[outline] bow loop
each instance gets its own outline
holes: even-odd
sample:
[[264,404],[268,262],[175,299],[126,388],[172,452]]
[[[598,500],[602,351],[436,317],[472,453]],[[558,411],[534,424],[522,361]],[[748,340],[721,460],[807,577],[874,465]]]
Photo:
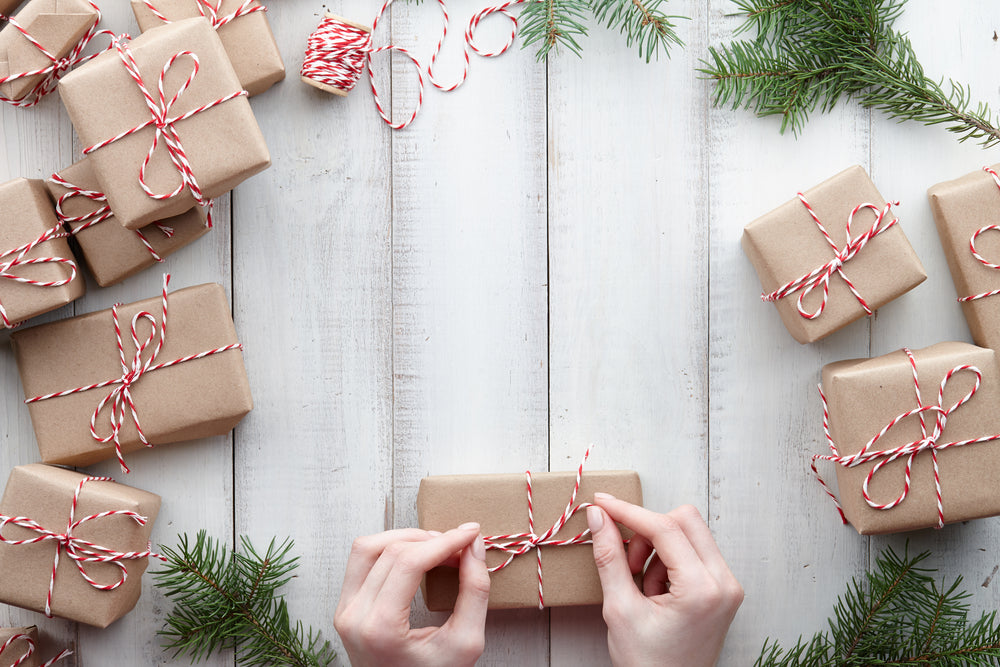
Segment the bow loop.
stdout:
[[[60,287],[69,284],[77,277],[77,264],[73,259],[66,257],[38,257],[30,258],[26,257],[30,252],[43,243],[68,236],[58,224],[44,232],[37,238],[18,247],[0,253],[0,279],[10,280],[17,283],[46,288]],[[38,280],[22,274],[31,267],[47,264],[60,265],[69,268],[69,275],[65,278],[54,280]],[[18,323],[11,320],[1,302],[0,305],[0,328],[14,328]]]

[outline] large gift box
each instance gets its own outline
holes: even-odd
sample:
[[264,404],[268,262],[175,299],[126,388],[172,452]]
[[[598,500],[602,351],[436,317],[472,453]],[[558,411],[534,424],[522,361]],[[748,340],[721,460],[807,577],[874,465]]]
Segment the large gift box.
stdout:
[[[59,91],[112,210],[122,225],[136,230],[156,221],[175,216],[230,191],[241,182],[266,168],[270,162],[266,144],[219,37],[205,18],[194,18],[163,25],[104,53],[60,79]],[[173,120],[162,130],[154,126],[157,116]],[[158,91],[162,76],[163,95]],[[141,86],[132,76],[141,76]]]
[[921,283],[927,277],[922,266],[891,210],[862,167],[854,165],[745,226],[742,247],[755,268],[763,288],[764,301],[773,301],[787,329],[799,343],[809,343],[820,339],[875,310]]
[[285,77],[285,68],[263,7],[257,0],[131,0],[132,8],[141,31],[146,31],[173,21],[200,16],[208,18],[216,28],[241,84],[250,96],[260,94]]
[[[417,501],[419,527],[428,530],[447,531],[469,521],[479,522],[487,544],[487,563],[491,568],[503,564],[511,554],[495,546],[518,543],[516,535],[529,532],[528,498],[525,474],[431,476],[421,480]],[[543,597],[545,606],[601,604],[603,597],[590,543],[533,547],[491,575],[490,608],[539,608]],[[543,472],[530,475],[535,534],[543,537],[560,520],[570,501],[576,481],[576,472]],[[641,483],[635,471],[586,471],[582,475],[574,506],[591,501],[595,492],[605,492],[632,503],[642,505]],[[439,567],[426,574],[422,589],[427,608],[433,611],[453,609],[458,590],[458,574],[455,568]],[[574,513],[561,529],[547,538],[553,540],[571,539],[587,530],[585,510]],[[538,554],[540,549],[542,566],[543,594],[539,591]],[[632,533],[622,530],[626,538]]]
[[996,165],[989,170],[979,170],[954,180],[935,185],[927,191],[941,241],[962,308],[974,340],[977,344],[993,349],[1000,348],[1000,271],[1000,195],[1000,179],[997,175],[1000,165]]
[[[203,284],[127,305],[15,332],[12,337],[15,356],[43,462],[84,466],[140,448],[147,442],[150,446],[228,433],[253,407],[241,350],[223,288],[216,284]],[[170,324],[164,329],[164,316]]]
[[[150,534],[160,506],[160,496],[99,478],[90,478],[70,470],[38,464],[18,466],[12,470],[0,505],[0,602],[60,617],[99,627],[106,627],[132,609],[141,594],[141,577],[147,566]],[[77,561],[70,552],[84,559],[104,558],[110,562]],[[57,536],[31,543],[14,543],[33,540],[48,535]],[[58,554],[58,565],[53,578],[53,567]],[[100,518],[93,515],[111,513]]]
[[84,260],[97,283],[102,287],[115,284],[155,264],[182,247],[201,237],[208,231],[204,211],[197,207],[179,215],[147,226],[139,230],[127,230],[115,219],[87,157],[80,161],[54,175],[46,184],[56,204],[57,217],[73,232]]
[[[959,342],[946,342],[915,351],[901,350],[877,358],[848,360],[827,364],[822,371],[822,389],[828,414],[829,443],[834,454],[815,457],[835,461],[842,515],[863,535],[907,531],[1000,514],[1000,381],[1000,370],[994,351]],[[939,480],[937,485],[934,466],[936,456]]]
[[[50,54],[57,59],[67,56],[99,20],[99,11],[89,0],[31,0],[14,18],[17,24]],[[0,85],[0,95],[12,100],[21,100],[30,94],[48,75],[43,73],[26,76],[21,75],[51,67],[54,62],[13,24],[7,24],[0,32],[0,78],[13,77],[8,81]]]
[[[0,276],[0,329],[11,327],[20,322],[60,307],[82,296],[85,291],[85,282],[79,273],[71,251],[60,226],[42,181],[19,178],[0,185],[0,272],[6,276],[15,276],[28,282]],[[47,258],[44,262],[32,261]]]

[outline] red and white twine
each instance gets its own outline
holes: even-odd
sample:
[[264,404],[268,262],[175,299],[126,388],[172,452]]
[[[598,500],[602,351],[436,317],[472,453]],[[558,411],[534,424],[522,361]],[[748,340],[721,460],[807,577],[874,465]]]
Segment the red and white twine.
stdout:
[[[1000,269],[1000,264],[993,263],[985,259],[978,251],[976,247],[976,242],[979,236],[987,231],[996,230],[1000,231],[1000,225],[994,224],[989,224],[978,229],[973,234],[969,242],[970,251],[974,258],[988,269]],[[1000,289],[995,289],[987,292],[957,298],[959,302],[968,302],[1000,294]],[[983,167],[983,170],[990,174],[1000,190],[1000,177],[995,170],[989,167]]]
[[[394,0],[386,0],[374,20],[370,32],[329,15],[325,16],[317,28],[309,37],[300,74],[304,77],[346,93],[353,89],[363,72],[367,69],[375,105],[381,118],[393,129],[403,129],[414,121],[423,102],[425,69],[411,51],[398,45],[372,46],[372,36],[384,14]],[[472,17],[464,33],[463,71],[455,82],[442,82],[435,75],[434,68],[448,32],[449,14],[444,0],[437,0],[443,15],[442,33],[430,57],[426,72],[428,80],[437,88],[446,92],[455,90],[467,79],[470,59],[470,50],[484,57],[494,57],[503,54],[514,42],[517,32],[517,17],[511,12],[511,8],[528,0],[513,0],[482,9]],[[419,86],[418,98],[412,112],[406,120],[395,123],[385,109],[375,83],[375,77],[372,67],[372,57],[378,53],[395,51],[410,59],[416,68]],[[488,50],[480,47],[475,41],[475,32],[482,20],[493,14],[501,14],[511,22],[511,31],[505,42],[497,50]]]
[[[131,472],[125,463],[121,448],[120,433],[127,417],[131,418],[141,442],[147,447],[152,447],[142,429],[138,413],[130,388],[147,373],[232,350],[242,349],[242,343],[235,343],[158,364],[154,364],[164,344],[167,332],[168,290],[170,275],[165,274],[161,298],[162,314],[158,330],[155,316],[144,310],[133,316],[130,327],[131,338],[135,351],[131,361],[127,360],[122,337],[117,304],[112,308],[113,325],[122,369],[121,377],[71,389],[28,398],[24,403],[29,404],[111,386],[111,391],[99,401],[90,419],[90,433],[96,442],[105,443],[114,442],[116,456],[124,473]],[[97,423],[101,412],[109,405],[111,433],[102,437],[97,431]],[[141,319],[150,322],[150,333],[144,341],[140,342],[136,327]],[[152,347],[151,354],[144,360],[143,355]]]
[[[882,208],[870,203],[856,205],[847,218],[846,227],[846,245],[842,248],[838,247],[801,191],[797,195],[834,253],[834,258],[825,264],[769,293],[761,296],[764,302],[774,302],[801,290],[797,302],[797,309],[801,316],[810,320],[818,318],[824,310],[828,302],[830,281],[834,275],[839,275],[845,282],[851,292],[868,315],[873,314],[872,310],[851,281],[843,271],[844,264],[852,259],[874,238],[896,224],[897,220],[890,215],[892,205],[898,206],[899,202],[888,203]],[[856,237],[851,237],[851,228],[855,217],[862,209],[870,209],[875,215],[875,219],[868,229]],[[817,309],[811,312],[807,311],[803,305],[804,300],[817,287],[822,287],[822,299]]]
[[[18,283],[44,288],[65,286],[77,277],[77,266],[74,260],[66,257],[46,257],[24,258],[36,247],[44,243],[68,236],[60,226],[56,225],[33,240],[16,248],[0,253],[0,279],[6,279]],[[40,281],[17,274],[12,270],[22,267],[43,264],[60,264],[68,267],[70,271],[69,277],[60,280]],[[12,321],[0,301],[0,328],[15,328],[19,322]]]
[[[949,416],[970,400],[980,388],[982,373],[977,367],[967,364],[958,365],[947,372],[940,383],[936,404],[925,405],[922,401],[916,363],[913,353],[909,349],[904,348],[912,370],[917,407],[895,416],[854,455],[842,456],[832,438],[829,427],[829,412],[826,398],[821,387],[820,391],[823,407],[823,426],[825,437],[833,455],[813,455],[811,465],[814,474],[828,495],[834,500],[842,520],[846,524],[847,520],[839,501],[822,478],[816,465],[816,460],[826,460],[848,468],[877,461],[864,480],[862,487],[863,497],[869,506],[878,510],[888,510],[897,506],[905,500],[911,488],[911,470],[915,457],[926,450],[932,458],[938,518],[938,529],[944,526],[944,515],[937,452],[946,449],[968,445],[1000,440],[1000,434],[949,442],[940,442]],[[903,489],[899,496],[888,502],[878,502],[872,499],[869,493],[869,484],[882,467],[902,457],[906,457]],[[896,425],[912,416],[918,416],[922,438],[887,450],[874,449],[880,439]],[[964,372],[972,373],[975,377],[974,386],[966,395],[949,407],[944,408],[943,401],[946,386],[953,376]],[[934,417],[933,427],[929,433],[924,413],[932,413]]]
[[[92,481],[115,482],[110,477],[86,477],[79,482],[73,495],[66,532],[58,533],[47,529],[28,517],[14,517],[0,514],[0,542],[13,546],[29,545],[49,541],[55,542],[55,553],[45,605],[45,616],[52,618],[51,605],[60,556],[62,550],[73,561],[83,579],[94,588],[101,591],[113,591],[127,581],[128,569],[123,561],[145,559],[151,557],[166,561],[164,557],[153,552],[149,543],[146,550],[138,552],[121,552],[75,536],[74,531],[85,523],[119,515],[129,517],[142,527],[147,523],[147,518],[133,511],[123,510],[106,511],[75,520],[75,515],[81,492],[85,484]],[[88,574],[86,566],[92,563],[109,563],[121,570],[117,580],[110,584],[100,583]],[[3,535],[3,530],[9,524],[37,533],[37,537],[18,540],[8,538]]]
[[[27,646],[26,652],[13,662],[9,667],[17,667],[25,663],[32,658],[36,649],[35,641],[27,634],[20,633],[12,636],[0,645],[0,656],[17,641],[23,641]],[[40,665],[40,667],[50,667],[60,660],[73,654],[73,650],[65,649],[51,659]]]
[[[252,6],[257,0],[246,0],[236,9],[232,13],[222,14],[221,7],[225,0],[218,0],[214,3],[210,0],[196,0],[196,4],[201,15],[209,21],[216,30],[238,18],[257,12],[263,12],[267,9],[262,5]],[[173,22],[159,11],[152,0],[144,0],[145,6],[161,21],[168,24]]]

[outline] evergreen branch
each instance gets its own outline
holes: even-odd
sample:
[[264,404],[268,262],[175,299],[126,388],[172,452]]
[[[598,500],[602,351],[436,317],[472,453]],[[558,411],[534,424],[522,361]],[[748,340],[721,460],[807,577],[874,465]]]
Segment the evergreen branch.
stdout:
[[683,42],[675,32],[675,24],[671,21],[687,17],[668,16],[659,9],[665,0],[593,0],[593,12],[597,21],[612,29],[617,29],[626,36],[626,46],[638,45],[640,53],[648,64],[654,55],[658,57],[661,47],[668,58],[671,45],[683,46]]
[[577,38],[586,36],[588,30],[584,24],[586,18],[587,0],[538,0],[527,3],[519,18],[520,32],[524,47],[538,43],[538,50],[536,56],[539,61],[546,59],[550,51],[557,46],[562,45],[578,56],[582,54]]

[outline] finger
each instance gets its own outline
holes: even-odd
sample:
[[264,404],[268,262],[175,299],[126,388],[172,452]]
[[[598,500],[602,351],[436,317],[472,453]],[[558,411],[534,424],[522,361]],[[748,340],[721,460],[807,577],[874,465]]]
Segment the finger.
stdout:
[[352,545],[345,573],[344,581],[341,592],[341,600],[348,600],[356,595],[375,563],[389,544],[402,541],[411,542],[424,541],[430,539],[433,535],[427,531],[416,529],[396,529],[373,535],[357,538]]
[[667,568],[658,558],[654,558],[650,563],[643,577],[643,593],[648,597],[653,597],[667,593],[669,589],[669,584]]
[[687,536],[696,552],[715,579],[720,583],[728,583],[736,580],[723,557],[707,525],[698,510],[693,505],[684,505],[670,512],[670,516],[674,516]]
[[477,658],[482,652],[485,639],[485,627],[490,588],[490,577],[485,560],[485,547],[482,536],[477,536],[471,545],[462,551],[459,568],[459,589],[454,611],[442,628],[449,636],[449,643],[466,648],[471,652],[478,650],[478,655],[468,657]]
[[587,508],[587,521],[592,534],[594,557],[605,599],[614,598],[621,600],[638,593],[630,571],[623,545],[620,531],[600,507],[592,506]]
[[629,541],[627,552],[630,570],[634,575],[642,572],[645,565],[653,551],[652,543],[645,537],[638,534],[634,534]]

